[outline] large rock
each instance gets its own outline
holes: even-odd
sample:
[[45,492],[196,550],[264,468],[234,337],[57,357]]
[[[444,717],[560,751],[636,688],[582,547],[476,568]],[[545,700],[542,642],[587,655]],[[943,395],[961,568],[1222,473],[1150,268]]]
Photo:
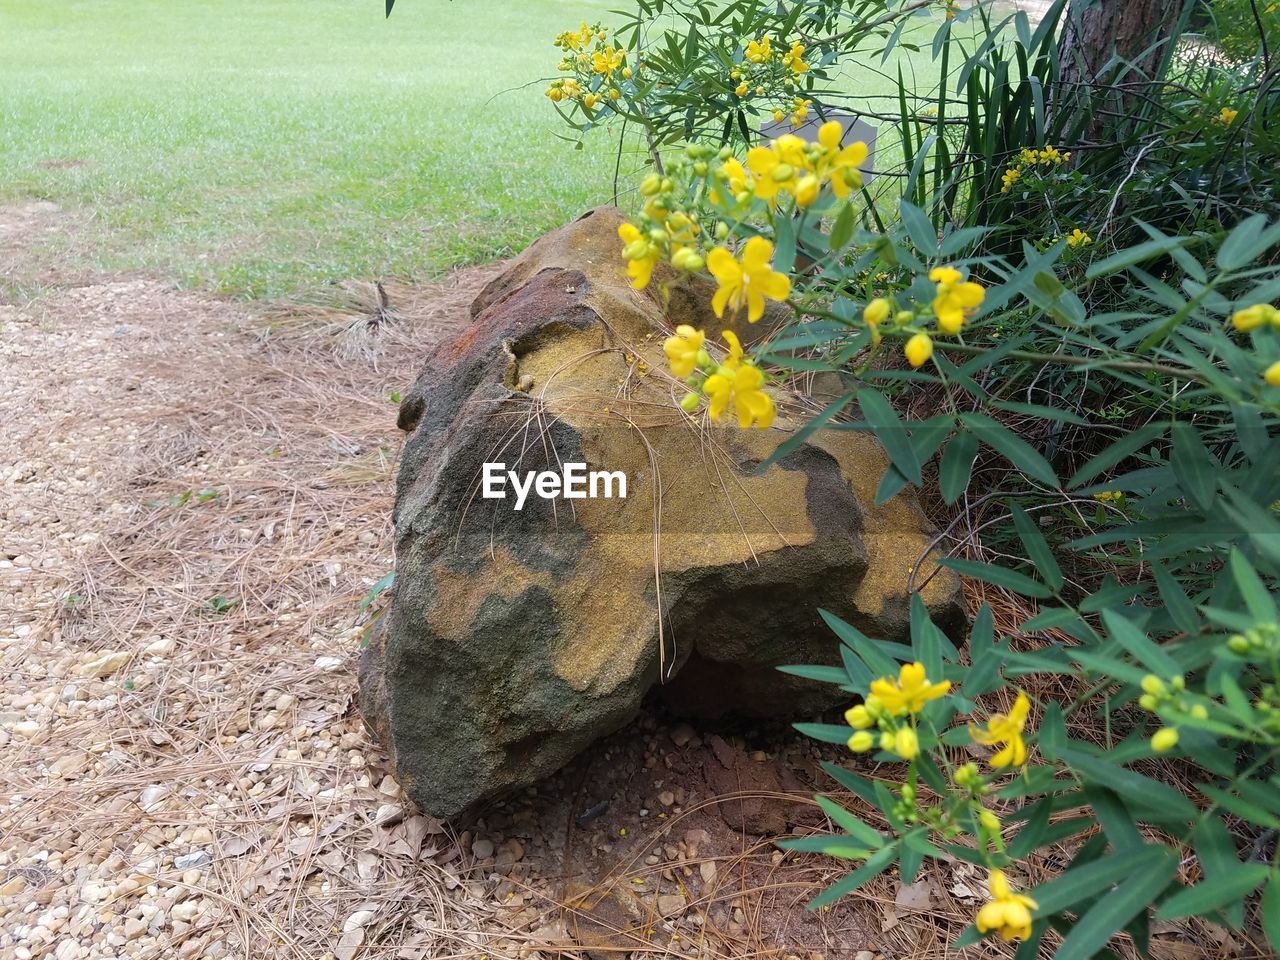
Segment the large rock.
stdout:
[[[903,495],[882,507],[871,506],[886,460],[873,438],[854,431],[822,431],[763,474],[756,467],[813,411],[815,400],[779,395],[781,415],[773,429],[741,431],[735,423],[695,423],[676,406],[686,388],[668,375],[660,344],[671,324],[692,321],[718,335],[705,288],[676,287],[664,304],[659,282],[642,294],[630,289],[620,267],[617,210],[601,208],[538,241],[476,299],[471,325],[435,350],[401,408],[400,425],[410,433],[398,480],[395,514],[396,580],[393,598],[361,666],[361,710],[393,755],[396,777],[423,809],[442,818],[458,815],[507,790],[537,781],[631,718],[655,686],[674,708],[693,715],[794,713],[828,706],[832,690],[776,672],[779,663],[839,663],[836,640],[817,615],[821,606],[876,636],[900,641],[908,634],[906,578],[929,541],[927,525],[915,501]],[[519,471],[551,469],[575,461],[628,476],[627,499],[529,500],[516,512],[513,501],[481,498],[482,464],[500,461]],[[924,599],[945,629],[963,621],[957,579],[928,566]]]

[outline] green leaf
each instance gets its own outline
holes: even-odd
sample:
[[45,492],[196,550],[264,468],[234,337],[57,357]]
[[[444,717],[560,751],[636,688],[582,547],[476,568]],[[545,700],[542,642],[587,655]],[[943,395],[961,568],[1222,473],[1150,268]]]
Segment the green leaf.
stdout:
[[1196,634],[1201,624],[1193,606],[1178,582],[1160,563],[1153,563],[1152,566],[1161,600],[1170,617],[1176,626],[1186,634]]
[[1101,611],[1101,617],[1108,634],[1136,659],[1159,677],[1166,679],[1181,675],[1182,671],[1174,660],[1131,621],[1116,609],[1111,608]]
[[779,672],[819,682],[837,685],[843,685],[849,680],[844,669],[818,665],[784,665],[777,667]]
[[890,676],[897,676],[899,672],[899,664],[886,654],[874,643],[857,629],[826,610],[819,609],[819,614],[841,641],[851,647],[861,658],[877,677]]
[[1190,423],[1178,422],[1172,426],[1173,449],[1170,463],[1182,489],[1196,504],[1201,510],[1208,511],[1216,501],[1218,477],[1222,467],[1211,456],[1201,440],[1198,431]]
[[1248,895],[1270,876],[1270,868],[1263,863],[1240,864],[1229,874],[1206,880],[1181,890],[1170,897],[1161,905],[1156,915],[1158,919],[1169,920],[1189,916],[1202,916],[1238,902]]
[[1267,937],[1274,951],[1280,955],[1280,873],[1274,873],[1271,878],[1269,883],[1261,898],[1261,909],[1263,925]]
[[1255,825],[1280,831],[1280,819],[1260,806],[1229,793],[1213,785],[1198,784],[1200,791],[1225,809],[1249,821]]
[[830,887],[808,904],[808,910],[815,910],[835,902],[844,896],[855,891],[865,883],[877,876],[890,866],[898,854],[897,844],[879,850],[863,865]]
[[939,474],[939,487],[946,503],[953,504],[964,494],[969,484],[973,465],[978,449],[978,441],[971,432],[963,431],[956,434],[948,443],[943,453]]
[[841,250],[846,247],[852,238],[855,226],[855,218],[852,203],[846,202],[832,225],[829,236],[829,248],[833,253]]
[[823,742],[842,745],[846,745],[853,732],[849,727],[831,724],[809,723],[797,723],[793,725],[796,730],[804,735]]
[[984,443],[1001,454],[1016,468],[1056,489],[1059,484],[1055,471],[1040,453],[1002,424],[986,416],[971,412],[965,412],[960,415],[961,420],[975,432]]
[[1247,266],[1259,257],[1271,246],[1280,241],[1280,224],[1273,225],[1264,232],[1267,217],[1263,214],[1256,214],[1239,223],[1231,232],[1218,250],[1217,263],[1219,269],[1225,272],[1231,272]]
[[1082,486],[1101,473],[1116,465],[1163,435],[1168,429],[1167,423],[1151,423],[1135,431],[1126,433],[1113,443],[1091,459],[1072,476],[1066,486],[1073,489]]
[[1034,889],[1034,899],[1038,902],[1037,917],[1051,916],[1105,892],[1111,885],[1133,874],[1149,870],[1173,858],[1168,850],[1160,846],[1148,844],[1139,850],[1123,850],[1078,866],[1074,865],[1059,877]]
[[871,782],[846,769],[828,761],[823,761],[821,765],[824,770],[843,787],[866,802],[873,805],[878,806],[877,795]]
[[941,566],[948,567],[963,575],[1009,589],[1026,596],[1046,599],[1052,595],[1049,589],[1023,574],[1003,567],[957,558],[945,558],[940,561]]
[[875,848],[883,847],[886,839],[876,830],[862,821],[844,807],[827,797],[819,795],[814,799],[831,819],[849,835],[856,838],[866,845]]
[[1199,810],[1183,794],[1169,786],[1076,749],[1064,746],[1058,750],[1059,758],[1071,765],[1077,773],[1082,775],[1088,780],[1109,788],[1142,810],[1143,816],[1149,816],[1155,807],[1168,816],[1161,819],[1194,820]]
[[1085,276],[1091,280],[1099,278],[1162,255],[1189,242],[1190,238],[1164,237],[1166,238],[1147,241],[1121,251],[1090,266]]
[[1229,562],[1233,577],[1251,615],[1260,622],[1275,622],[1277,618],[1277,608],[1274,600],[1254,569],[1238,549],[1232,548]]
[[1027,558],[1048,586],[1055,592],[1062,588],[1064,581],[1063,575],[1044,536],[1036,525],[1022,509],[1014,503],[1010,505],[1015,528],[1027,553]]
[[938,243],[937,233],[932,223],[923,211],[918,207],[904,200],[901,204],[901,219],[915,248],[926,257],[930,257],[937,251]]
[[1140,913],[1168,886],[1178,869],[1178,860],[1174,852],[1161,849],[1162,856],[1143,869],[1134,871],[1114,890],[1107,893],[1079,918],[1055,953],[1055,960],[1088,960],[1104,947],[1114,934]]
[[844,859],[865,860],[871,856],[872,850],[857,844],[853,838],[841,835],[823,834],[794,838],[788,838],[777,841],[777,846],[785,850],[799,852],[819,853]]
[[904,424],[884,397],[875,390],[864,389],[857,392],[857,397],[865,418],[883,445],[891,461],[903,476],[918,486],[922,484],[921,472],[922,466]]

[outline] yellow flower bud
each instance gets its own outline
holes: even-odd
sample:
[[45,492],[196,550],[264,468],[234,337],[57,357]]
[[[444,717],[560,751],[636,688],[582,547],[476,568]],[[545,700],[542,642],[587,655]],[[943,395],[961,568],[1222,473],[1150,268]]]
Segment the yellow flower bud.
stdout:
[[680,248],[672,257],[672,265],[683,271],[693,273],[700,271],[704,265],[704,259],[689,248]]
[[744,97],[747,93],[749,88],[747,82],[741,82],[735,89],[735,93],[739,98]]
[[971,788],[980,783],[980,771],[975,763],[969,762],[959,768],[956,772],[954,776],[955,783],[959,786],[967,788]]
[[1195,704],[1190,708],[1189,713],[1192,717],[1198,720],[1205,720],[1208,716],[1207,708],[1202,704]]
[[919,753],[918,739],[916,733],[912,728],[904,726],[898,730],[894,738],[893,751],[906,760],[914,759]]
[[915,319],[915,315],[913,311],[908,310],[904,310],[897,313],[894,317],[895,324],[899,326],[904,326],[912,323]]
[[643,239],[638,239],[628,244],[624,249],[623,254],[625,259],[630,260],[639,260],[645,258],[649,253],[649,244]]
[[874,719],[864,705],[859,704],[852,707],[845,712],[844,716],[847,724],[857,730],[864,730],[874,725]]
[[864,311],[863,317],[865,322],[873,327],[882,324],[888,317],[892,309],[890,302],[884,298],[876,298],[868,303]]
[[1264,380],[1269,386],[1280,387],[1280,361],[1276,361],[1270,365],[1264,373]]
[[701,401],[701,397],[695,393],[688,393],[681,399],[681,408],[688,413],[694,413],[700,407]]
[[816,176],[809,174],[802,178],[797,185],[795,195],[797,205],[803,208],[812,205],[818,198],[820,191],[820,182]]
[[1261,326],[1267,322],[1267,304],[1259,304],[1238,311],[1233,314],[1232,323],[1236,330],[1243,332],[1249,332]]
[[1250,650],[1250,644],[1248,638],[1240,634],[1235,634],[1230,637],[1228,641],[1228,647],[1233,652],[1242,655],[1247,654]]
[[791,179],[795,174],[795,169],[790,164],[780,163],[772,170],[772,179],[778,182],[784,182]]
[[874,745],[875,739],[870,732],[864,730],[853,733],[846,744],[852,752],[859,753],[865,752],[871,749]]
[[647,196],[654,196],[661,190],[662,179],[658,174],[652,173],[643,180],[639,188],[642,195]]
[[1163,681],[1154,675],[1149,674],[1144,676],[1141,682],[1141,686],[1145,693],[1158,697],[1167,694],[1167,689]]
[[1001,833],[1002,825],[999,819],[988,809],[982,808],[979,813],[978,817],[983,827],[994,833]]
[[931,339],[927,334],[917,333],[909,339],[904,348],[904,353],[910,365],[914,368],[918,368],[929,360],[933,352],[933,344]]
[[624,80],[630,79],[633,76],[632,71],[628,66],[621,71],[621,75]]
[[1185,681],[1183,677],[1180,676],[1170,679],[1170,687],[1176,692],[1183,692],[1185,689]]
[[765,93],[765,88],[762,84],[756,87],[756,94],[763,96]]
[[1158,753],[1163,753],[1168,751],[1177,745],[1179,737],[1177,729],[1169,727],[1163,727],[1153,735],[1150,742],[1152,749]]
[[1144,694],[1139,697],[1139,706],[1143,709],[1152,712],[1156,710],[1158,703],[1156,697],[1150,694]]
[[880,749],[884,751],[892,751],[895,744],[895,735],[886,731],[881,734],[879,742]]
[[610,99],[615,101],[621,98],[621,91],[616,88],[610,88],[609,93]]
[[716,223],[716,225],[714,233],[717,240],[726,240],[730,231],[727,223],[723,222]]
[[784,111],[780,109],[775,109],[773,112],[773,117],[774,121],[779,123],[783,121],[786,115]]

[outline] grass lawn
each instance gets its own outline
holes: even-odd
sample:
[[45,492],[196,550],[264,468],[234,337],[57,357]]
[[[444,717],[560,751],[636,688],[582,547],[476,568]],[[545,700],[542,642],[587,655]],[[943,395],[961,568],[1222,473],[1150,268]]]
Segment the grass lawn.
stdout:
[[[615,138],[596,132],[581,151],[557,136],[566,132],[533,80],[551,74],[558,55],[551,36],[585,18],[609,21],[613,0],[401,0],[389,21],[379,0],[131,0],[0,1],[0,203],[43,197],[86,215],[89,230],[49,240],[48,254],[80,267],[146,269],[240,296],[291,295],[339,278],[385,276],[424,280],[454,265],[506,255],[583,208],[612,199]],[[890,77],[864,74],[858,91],[889,93]],[[623,186],[632,183],[641,158],[631,155],[623,169]],[[911,58],[922,78],[930,75],[927,51]],[[932,22],[921,21],[921,41],[932,34]]]

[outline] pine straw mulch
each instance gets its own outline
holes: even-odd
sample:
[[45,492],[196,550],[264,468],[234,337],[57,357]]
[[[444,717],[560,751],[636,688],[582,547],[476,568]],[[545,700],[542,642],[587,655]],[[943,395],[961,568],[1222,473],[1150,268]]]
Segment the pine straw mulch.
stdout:
[[[0,777],[0,955],[75,957],[576,957],[589,955],[575,940],[592,898],[611,883],[681,890],[681,910],[593,943],[589,956],[936,958],[968,922],[984,896],[981,877],[962,862],[933,868],[912,888],[887,875],[869,885],[809,941],[795,933],[802,904],[841,873],[823,857],[783,858],[770,842],[708,830],[721,796],[649,821],[623,843],[615,821],[605,817],[585,848],[614,867],[569,888],[563,851],[574,842],[574,768],[465,833],[409,810],[352,708],[362,598],[390,567],[391,479],[401,442],[393,402],[439,334],[466,320],[468,303],[494,270],[485,267],[428,287],[347,287],[333,304],[258,313],[133,276],[51,287],[29,304],[0,307],[0,531]],[[619,771],[632,777],[675,756],[670,729],[647,717],[611,740]],[[1162,956],[1223,955],[1240,947],[1228,937],[1210,943],[1199,926],[1157,940]],[[793,737],[768,744],[778,765],[819,756]],[[982,944],[970,956],[1010,956],[1007,945]],[[809,798],[796,791],[773,797],[804,808]],[[1031,866],[1037,881],[1053,870],[1049,859]]]

